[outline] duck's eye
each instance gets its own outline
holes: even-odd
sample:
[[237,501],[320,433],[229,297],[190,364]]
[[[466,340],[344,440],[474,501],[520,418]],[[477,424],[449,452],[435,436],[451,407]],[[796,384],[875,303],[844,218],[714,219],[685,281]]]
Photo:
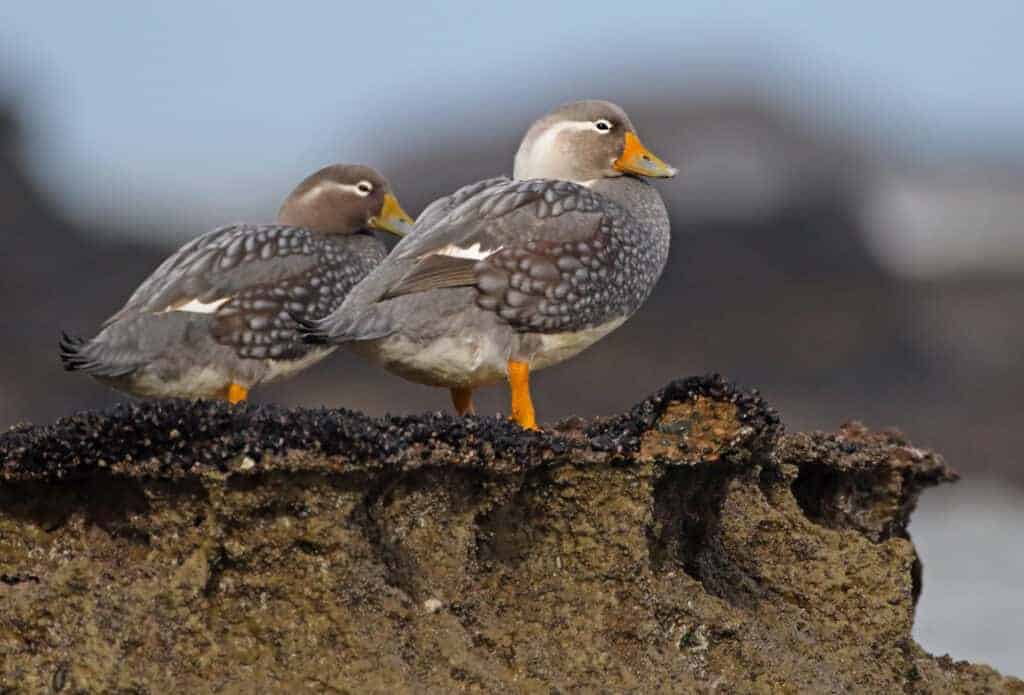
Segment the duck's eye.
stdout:
[[594,126],[598,131],[603,132],[609,132],[612,128],[612,124],[608,120],[604,119],[600,119],[594,122]]
[[365,197],[369,195],[373,190],[373,186],[370,182],[366,181],[360,181],[356,186],[356,191],[360,196]]

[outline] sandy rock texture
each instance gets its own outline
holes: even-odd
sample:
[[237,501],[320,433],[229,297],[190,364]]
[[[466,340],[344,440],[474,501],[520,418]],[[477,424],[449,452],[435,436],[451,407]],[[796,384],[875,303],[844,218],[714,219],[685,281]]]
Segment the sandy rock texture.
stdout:
[[1024,692],[1024,683],[983,667],[927,654],[910,638],[922,568],[905,529],[921,490],[956,477],[937,455],[911,446],[895,433],[871,433],[853,424],[834,434],[785,434],[775,413],[754,393],[741,392],[717,376],[679,380],[620,416],[593,422],[568,421],[542,433],[527,433],[502,420],[441,415],[372,419],[353,412],[179,402],[141,403],[66,419],[47,427],[18,427],[0,437],[0,693],[328,692],[347,693],[500,692],[939,693]]

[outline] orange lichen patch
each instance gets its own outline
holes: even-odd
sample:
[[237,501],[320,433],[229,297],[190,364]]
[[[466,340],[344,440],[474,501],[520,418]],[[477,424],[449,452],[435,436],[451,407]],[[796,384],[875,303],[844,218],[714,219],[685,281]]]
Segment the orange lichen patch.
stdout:
[[711,399],[705,396],[697,396],[693,400],[670,403],[656,425],[642,436],[640,460],[649,461],[658,459],[689,463],[716,461],[724,451],[734,444],[745,428],[738,418],[738,410],[735,404]]

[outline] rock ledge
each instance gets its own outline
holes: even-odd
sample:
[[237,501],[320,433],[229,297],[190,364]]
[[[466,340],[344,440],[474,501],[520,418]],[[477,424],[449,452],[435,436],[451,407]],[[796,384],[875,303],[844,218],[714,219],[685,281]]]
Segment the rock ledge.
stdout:
[[921,572],[906,526],[922,489],[957,477],[938,456],[912,446],[895,433],[872,433],[852,424],[833,434],[785,434],[775,413],[759,398],[714,376],[676,381],[623,415],[591,422],[571,420],[543,433],[525,433],[503,420],[430,415],[373,419],[351,412],[172,401],[118,406],[107,413],[78,415],[45,427],[16,427],[0,438],[0,692],[278,692],[292,689],[325,692],[1024,692],[1024,683],[979,666],[927,654],[910,637]]

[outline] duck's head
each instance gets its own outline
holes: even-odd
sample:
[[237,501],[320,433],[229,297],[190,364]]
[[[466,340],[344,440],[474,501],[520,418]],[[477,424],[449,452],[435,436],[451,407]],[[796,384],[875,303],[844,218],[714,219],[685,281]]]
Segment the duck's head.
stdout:
[[587,100],[565,104],[534,122],[524,137],[515,158],[514,175],[516,179],[542,178],[567,180],[585,184],[601,178],[617,177],[626,174],[649,177],[672,177],[677,171],[652,153],[642,144],[630,119],[622,108],[611,102],[596,100]]
[[388,181],[376,170],[368,166],[335,164],[324,168],[307,177],[290,193],[281,206],[277,216],[278,222],[287,225],[308,228],[323,234],[350,234],[365,228],[378,229],[402,236],[411,228],[413,221],[403,210],[391,190]]

